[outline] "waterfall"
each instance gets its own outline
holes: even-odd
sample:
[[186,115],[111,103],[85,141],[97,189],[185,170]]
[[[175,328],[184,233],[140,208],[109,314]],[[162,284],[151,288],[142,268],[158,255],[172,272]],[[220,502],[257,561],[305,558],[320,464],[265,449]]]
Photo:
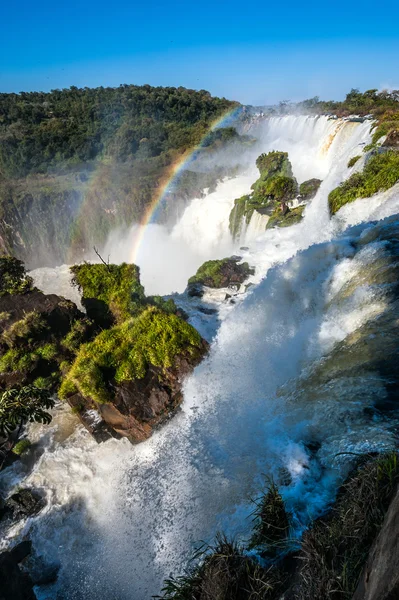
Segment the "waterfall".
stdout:
[[[397,362],[395,345],[388,343],[398,317],[387,281],[392,281],[395,265],[391,250],[399,233],[399,207],[399,187],[369,200],[359,200],[330,220],[327,208],[327,193],[348,175],[347,161],[369,138],[369,124],[330,121],[324,117],[284,117],[270,120],[261,126],[262,149],[288,150],[298,182],[316,176],[324,180],[316,196],[306,208],[303,222],[289,228],[261,231],[254,225],[243,258],[256,267],[255,283],[236,305],[218,304],[220,323],[208,356],[185,382],[183,408],[160,430],[138,447],[113,439],[98,446],[65,407],[58,407],[50,427],[31,425],[30,438],[37,443],[39,458],[31,471],[18,464],[0,476],[7,489],[21,483],[43,489],[48,503],[41,515],[20,525],[22,535],[28,532],[38,554],[62,564],[58,582],[39,597],[55,598],[58,592],[70,600],[93,599],[146,600],[160,591],[164,577],[181,572],[197,543],[211,540],[219,529],[245,539],[250,529],[251,499],[264,487],[264,474],[274,476],[295,519],[298,532],[329,503],[351,462],[342,452],[369,452],[392,447],[399,422],[396,413],[389,419],[369,416],[374,402],[384,402],[390,391],[379,368],[379,352],[389,364]],[[255,172],[220,183],[215,193],[193,201],[171,233],[156,248],[164,273],[162,282],[190,256],[194,263],[235,250],[228,235],[228,216],[235,198],[249,191]],[[141,253],[143,279],[152,267],[145,241]],[[118,253],[122,261],[134,234],[132,229],[119,244]],[[321,445],[316,457],[307,448],[314,441]],[[363,352],[365,342],[375,344],[369,356]],[[160,231],[153,228],[153,244]],[[369,222],[386,216],[385,222]]]

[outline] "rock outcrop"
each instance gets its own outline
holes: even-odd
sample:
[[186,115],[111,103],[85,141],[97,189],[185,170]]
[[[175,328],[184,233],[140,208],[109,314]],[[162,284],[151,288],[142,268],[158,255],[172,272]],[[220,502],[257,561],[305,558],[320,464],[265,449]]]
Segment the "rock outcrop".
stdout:
[[396,129],[389,132],[385,140],[382,145],[383,148],[395,149],[399,149],[399,130],[397,129]]
[[111,435],[128,437],[131,442],[138,443],[148,438],[156,427],[168,419],[181,402],[183,380],[200,361],[208,350],[208,345],[193,327],[175,314],[169,314],[150,305],[139,315],[100,333],[92,342],[83,345],[64,379],[59,394],[66,399],[91,433],[100,442]]
[[314,178],[302,183],[299,188],[300,199],[304,201],[308,201],[314,198],[322,182],[320,179]]
[[399,563],[399,490],[389,508],[380,532],[371,550],[365,567],[361,576],[359,584],[353,597],[353,600],[396,600],[399,596],[399,572],[397,567]]
[[260,175],[258,179],[252,186],[252,193],[243,197],[236,199],[229,218],[230,231],[234,239],[238,238],[244,222],[248,225],[255,210],[263,215],[271,215],[281,203],[287,203],[294,199],[298,194],[298,185],[296,180],[293,175],[291,164],[288,157],[288,153],[284,152],[273,151],[266,154],[261,154],[256,161],[256,165],[259,169]]
[[223,288],[228,287],[238,289],[245,280],[250,276],[254,274],[254,269],[250,267],[248,263],[241,263],[241,257],[237,256],[233,256],[219,260],[211,260],[204,263],[198,270],[195,276],[191,277],[188,283],[189,285],[188,294],[193,296],[200,295],[197,291],[199,286],[206,286],[212,288]]
[[0,554],[0,600],[36,600],[36,596],[33,591],[33,582],[29,575],[21,570],[19,564],[28,556],[31,551],[31,542],[26,541],[19,544],[10,550]]
[[85,342],[92,327],[81,311],[70,301],[56,295],[45,295],[37,289],[20,294],[7,294],[0,297],[0,391],[9,388],[33,383],[39,387],[46,387],[55,392],[61,375],[61,363],[73,357],[73,345],[75,341]]

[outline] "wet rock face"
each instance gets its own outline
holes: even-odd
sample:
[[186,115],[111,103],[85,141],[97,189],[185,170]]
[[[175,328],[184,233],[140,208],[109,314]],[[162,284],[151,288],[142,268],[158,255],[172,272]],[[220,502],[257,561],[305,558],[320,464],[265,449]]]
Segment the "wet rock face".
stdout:
[[77,409],[80,420],[99,443],[111,437],[126,437],[133,443],[139,443],[149,438],[155,429],[171,417],[182,401],[182,385],[185,378],[201,360],[208,350],[208,343],[203,339],[202,345],[197,354],[193,356],[183,354],[175,359],[173,367],[165,369],[150,366],[144,378],[120,383],[113,386],[114,395],[111,402],[99,404],[85,398],[78,393],[68,398],[68,402]]
[[31,542],[26,541],[19,544],[11,550],[4,552],[0,554],[0,600],[36,600],[36,596],[33,591],[33,582],[28,574],[24,573],[19,566],[19,563],[28,556],[31,550]]
[[44,507],[45,503],[44,499],[36,491],[26,488],[15,493],[8,498],[5,504],[6,508],[12,515],[13,519],[18,519],[36,515]]
[[399,491],[393,500],[387,513],[381,530],[371,550],[365,567],[361,576],[359,584],[353,597],[353,600],[394,600],[399,598],[399,572],[397,568],[399,560]]

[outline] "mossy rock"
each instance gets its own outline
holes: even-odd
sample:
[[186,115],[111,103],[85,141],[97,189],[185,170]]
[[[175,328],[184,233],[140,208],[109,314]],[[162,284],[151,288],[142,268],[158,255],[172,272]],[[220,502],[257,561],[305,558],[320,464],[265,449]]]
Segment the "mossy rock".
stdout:
[[277,208],[270,218],[266,226],[266,230],[275,227],[287,227],[299,223],[302,219],[305,206],[302,205],[297,207],[290,210],[283,216],[281,209]]
[[75,265],[70,268],[72,275],[72,284],[76,286],[82,294],[82,303],[86,310],[88,317],[104,327],[108,327],[115,323],[119,323],[138,314],[142,309],[145,299],[144,289],[140,282],[140,270],[136,265],[124,263],[120,265],[110,264],[96,264],[84,263],[79,265]]
[[0,296],[0,312],[5,315],[0,324],[0,391],[12,387],[34,383],[39,387],[56,391],[61,373],[60,368],[61,362],[73,360],[74,349],[64,344],[65,339],[74,338],[76,344],[88,341],[94,330],[93,325],[70,301],[55,295],[45,295],[37,290],[19,294]]
[[82,346],[71,368],[64,379],[59,392],[60,398],[66,398],[74,393],[79,392],[83,397],[91,399],[100,404],[112,401],[112,386],[120,383],[144,378],[150,366],[158,367],[162,370],[172,367],[176,357],[181,354],[194,357],[198,356],[203,346],[201,336],[193,327],[175,315],[165,313],[150,306],[140,315],[101,333],[91,342]]
[[328,200],[331,215],[335,214],[342,206],[359,198],[368,198],[378,192],[389,189],[399,181],[399,152],[392,150],[374,155],[368,160],[362,172],[355,173],[342,183],[336,188],[330,192]]
[[[208,345],[194,328],[178,316],[166,313],[154,307],[147,307],[140,315],[102,332],[91,342],[82,346],[72,366],[65,374],[59,393],[60,397],[67,400],[86,427],[98,441],[103,441],[110,435],[127,437],[135,444],[148,438],[154,429],[169,417],[182,401],[182,387],[184,379],[200,361],[208,349]],[[92,418],[97,412],[98,418]]]
[[111,264],[84,263],[79,265],[75,265],[70,268],[72,275],[72,284],[76,286],[82,294],[82,303],[89,318],[103,328],[107,328],[138,315],[149,305],[153,305],[168,313],[177,313],[177,308],[172,299],[166,300],[159,296],[146,297],[140,281],[140,268],[134,264],[123,263],[119,265]]
[[201,284],[213,288],[220,288],[232,286],[240,286],[249,276],[254,274],[254,269],[251,268],[248,263],[240,263],[241,257],[231,257],[219,260],[211,260],[204,263],[198,270],[195,276],[189,279],[189,285]]
[[244,222],[248,225],[255,210],[263,214],[272,214],[278,202],[287,202],[295,198],[298,193],[298,185],[296,180],[293,176],[291,164],[288,158],[288,153],[273,151],[266,154],[261,154],[257,159],[256,164],[260,172],[260,176],[256,182],[251,186],[253,191],[250,195],[246,195],[235,200],[229,219],[230,232],[235,240],[239,237]]
[[299,193],[302,200],[308,201],[314,198],[322,182],[321,180],[316,178],[312,178],[302,183],[299,187]]

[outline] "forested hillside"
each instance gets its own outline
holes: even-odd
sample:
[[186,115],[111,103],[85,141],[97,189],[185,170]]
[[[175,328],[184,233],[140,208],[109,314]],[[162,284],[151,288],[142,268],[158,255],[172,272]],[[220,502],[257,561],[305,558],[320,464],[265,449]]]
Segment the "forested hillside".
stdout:
[[[113,227],[140,219],[170,166],[188,149],[196,146],[217,118],[239,105],[228,100],[213,97],[206,91],[145,86],[123,85],[117,88],[72,88],[45,93],[37,92],[0,95],[0,248],[10,250],[32,265],[45,263],[52,264],[76,257],[94,241],[101,242]],[[180,182],[179,196],[188,196],[214,184],[223,170],[210,173],[185,173]],[[211,134],[207,147],[217,147],[239,137],[232,127]],[[34,246],[36,259],[32,259],[31,250]]]

